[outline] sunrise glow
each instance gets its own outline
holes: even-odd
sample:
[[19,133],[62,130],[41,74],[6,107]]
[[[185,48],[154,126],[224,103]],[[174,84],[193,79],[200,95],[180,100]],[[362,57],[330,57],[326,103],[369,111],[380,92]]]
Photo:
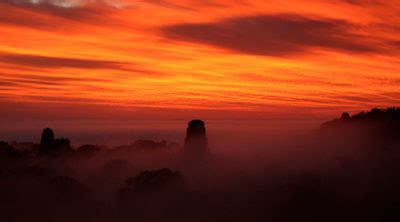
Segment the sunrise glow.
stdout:
[[68,0],[60,1],[6,0],[0,2],[0,97],[2,113],[8,118],[28,114],[45,116],[52,112],[62,116],[75,115],[81,117],[90,117],[112,106],[112,112],[129,113],[145,118],[150,110],[158,112],[153,115],[165,118],[177,118],[175,112],[201,112],[211,118],[221,118],[228,112],[235,116],[251,118],[251,113],[257,113],[258,118],[263,115],[293,116],[293,110],[304,116],[325,116],[344,111],[364,110],[374,107],[400,106],[400,43],[399,36],[400,6],[396,0],[379,1],[335,0],[264,1],[260,0],[237,1],[225,0],[149,0],[111,1]]

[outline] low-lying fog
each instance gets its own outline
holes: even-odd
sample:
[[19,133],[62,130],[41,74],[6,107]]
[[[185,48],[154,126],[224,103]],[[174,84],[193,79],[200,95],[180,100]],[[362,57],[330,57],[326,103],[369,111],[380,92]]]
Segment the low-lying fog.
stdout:
[[[206,121],[209,154],[204,158],[188,157],[184,145],[187,121],[116,123],[56,123],[44,126],[40,122],[26,127],[14,126],[7,131],[2,126],[0,138],[10,143],[1,143],[0,193],[5,197],[0,200],[0,207],[8,221],[153,221],[291,221],[295,220],[322,221],[346,221],[350,220],[385,221],[386,217],[395,215],[400,197],[397,187],[400,183],[397,173],[400,168],[399,124],[393,120],[387,121],[393,110],[351,117],[345,116],[321,127],[313,122],[272,123],[267,121]],[[46,148],[44,139],[39,145],[42,127],[52,127],[56,138],[66,137],[71,140],[71,148],[67,140],[55,140]],[[53,149],[52,145],[61,147],[66,152],[54,154],[44,153],[42,149]],[[36,143],[19,143],[22,141],[32,141]]]

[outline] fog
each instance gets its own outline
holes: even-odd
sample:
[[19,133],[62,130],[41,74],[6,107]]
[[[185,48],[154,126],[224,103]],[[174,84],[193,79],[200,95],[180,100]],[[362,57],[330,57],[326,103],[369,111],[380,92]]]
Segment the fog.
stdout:
[[[244,221],[257,221],[261,220],[280,221],[306,220],[317,221],[346,221],[350,220],[381,221],[396,215],[400,181],[396,176],[399,168],[400,152],[398,115],[400,110],[373,111],[359,116],[344,117],[320,126],[313,123],[287,123],[276,124],[266,121],[205,121],[207,136],[201,139],[207,140],[207,155],[203,157],[190,155],[189,136],[187,121],[173,121],[161,123],[92,124],[82,128],[82,124],[52,124],[52,130],[44,130],[41,138],[42,127],[33,124],[23,130],[17,127],[3,134],[8,143],[1,143],[0,191],[3,196],[0,205],[7,221],[144,221]],[[47,136],[52,142],[46,145]],[[71,141],[60,137],[68,137]]]

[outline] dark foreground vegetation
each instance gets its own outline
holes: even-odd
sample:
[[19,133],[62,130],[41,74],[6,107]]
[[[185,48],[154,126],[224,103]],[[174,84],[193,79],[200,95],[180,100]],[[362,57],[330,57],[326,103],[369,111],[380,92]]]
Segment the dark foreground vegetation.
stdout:
[[[94,145],[84,145],[80,147],[71,147],[70,141],[65,138],[56,139],[52,129],[44,129],[40,143],[12,143],[0,142],[0,209],[2,221],[85,221],[241,221],[396,221],[400,219],[400,109],[390,108],[384,110],[376,109],[351,116],[345,113],[338,119],[322,124],[321,128],[308,137],[286,144],[296,148],[289,158],[260,161],[261,168],[256,169],[249,167],[252,163],[239,165],[237,160],[213,155],[208,146],[204,122],[196,120],[189,123],[184,148],[178,144],[163,141],[139,140],[129,145],[111,148]],[[265,149],[279,149],[280,144],[265,144]]]

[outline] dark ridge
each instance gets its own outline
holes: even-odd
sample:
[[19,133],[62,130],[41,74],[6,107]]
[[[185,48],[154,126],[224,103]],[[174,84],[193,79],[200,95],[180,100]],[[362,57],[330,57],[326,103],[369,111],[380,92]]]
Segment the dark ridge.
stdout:
[[341,117],[324,123],[320,126],[322,130],[326,130],[340,128],[345,128],[351,126],[364,127],[368,127],[384,129],[400,132],[400,108],[392,108],[382,109],[375,108],[368,112],[362,112],[355,114],[351,116],[347,113],[343,113]]
[[365,149],[371,148],[384,149],[398,149],[396,148],[400,143],[400,108],[391,108],[381,109],[375,108],[367,112],[361,112],[357,114],[351,115],[347,113],[343,113],[341,117],[322,124],[319,132],[329,141],[334,141],[337,146],[343,147],[354,146],[355,142],[357,144]]
[[369,123],[378,123],[376,122],[385,123],[396,123],[400,122],[400,108],[390,107],[385,109],[374,108],[370,110],[372,111],[364,112],[364,111],[354,115],[350,116],[350,114],[346,112],[342,114],[343,115],[339,118],[322,124],[322,128],[327,127],[334,126],[335,124],[350,123],[362,123],[360,122]]

